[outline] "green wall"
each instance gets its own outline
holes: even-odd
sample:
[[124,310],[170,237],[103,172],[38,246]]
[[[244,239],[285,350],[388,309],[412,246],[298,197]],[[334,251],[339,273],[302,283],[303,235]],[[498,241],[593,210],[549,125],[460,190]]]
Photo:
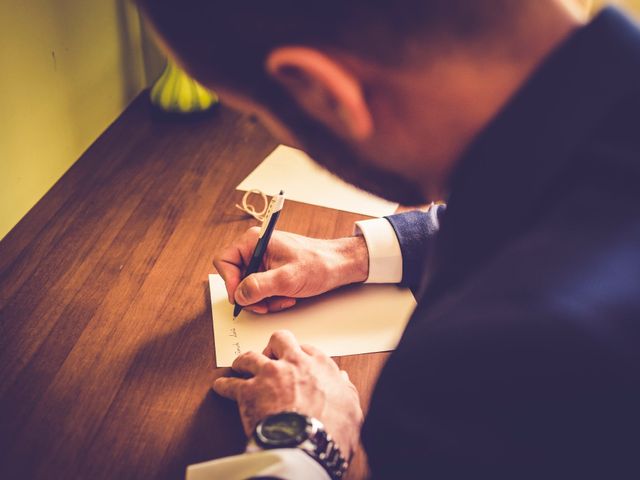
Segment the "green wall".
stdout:
[[147,83],[150,68],[143,60],[144,47],[137,13],[127,0],[94,1],[80,0],[0,0],[0,69],[0,240],[13,227],[122,111]]

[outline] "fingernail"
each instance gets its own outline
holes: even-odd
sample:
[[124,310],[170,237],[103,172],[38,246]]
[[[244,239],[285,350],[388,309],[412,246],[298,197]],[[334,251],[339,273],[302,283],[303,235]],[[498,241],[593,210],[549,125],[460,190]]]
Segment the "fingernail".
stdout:
[[296,300],[294,299],[289,299],[285,301],[284,301],[282,305],[283,309],[291,308],[292,307],[296,304]]
[[240,290],[239,292],[241,299],[243,302],[247,302],[248,296],[249,298],[249,293],[247,285],[244,283],[240,285]]

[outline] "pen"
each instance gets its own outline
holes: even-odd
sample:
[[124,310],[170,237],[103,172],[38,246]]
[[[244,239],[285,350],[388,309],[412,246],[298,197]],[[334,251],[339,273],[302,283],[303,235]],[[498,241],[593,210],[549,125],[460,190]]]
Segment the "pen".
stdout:
[[[281,190],[277,196],[273,197],[267,209],[259,235],[257,243],[248,266],[241,280],[243,280],[250,275],[257,272],[261,264],[272,234],[284,204],[284,192]],[[243,307],[237,303],[235,303],[233,314],[234,321],[238,317]]]

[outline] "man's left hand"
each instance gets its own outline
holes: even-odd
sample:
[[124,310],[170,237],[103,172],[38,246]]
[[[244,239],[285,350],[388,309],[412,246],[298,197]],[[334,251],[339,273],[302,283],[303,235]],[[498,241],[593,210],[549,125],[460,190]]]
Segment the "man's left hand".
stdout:
[[295,411],[320,420],[338,445],[344,457],[349,458],[355,450],[363,417],[358,393],[345,371],[341,371],[333,360],[321,351],[311,346],[299,345],[293,334],[287,331],[280,331],[273,334],[263,353],[247,352],[237,357],[232,366],[235,371],[252,376],[246,379],[224,377],[217,379],[213,387],[218,394],[237,401],[245,433],[251,435],[257,423],[268,415],[288,411]]

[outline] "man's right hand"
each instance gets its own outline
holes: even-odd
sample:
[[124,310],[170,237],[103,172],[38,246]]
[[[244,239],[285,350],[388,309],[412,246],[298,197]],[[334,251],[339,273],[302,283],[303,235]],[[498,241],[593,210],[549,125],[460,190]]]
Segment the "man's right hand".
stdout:
[[296,299],[315,296],[347,284],[363,282],[367,279],[369,258],[365,240],[361,237],[352,237],[330,240],[315,239],[285,232],[275,231],[269,243],[260,272],[251,275],[241,281],[242,276],[256,246],[260,229],[255,226],[245,232],[239,239],[220,253],[214,260],[215,267],[224,280],[230,303],[237,303],[256,313],[263,313],[279,311],[295,305]]

